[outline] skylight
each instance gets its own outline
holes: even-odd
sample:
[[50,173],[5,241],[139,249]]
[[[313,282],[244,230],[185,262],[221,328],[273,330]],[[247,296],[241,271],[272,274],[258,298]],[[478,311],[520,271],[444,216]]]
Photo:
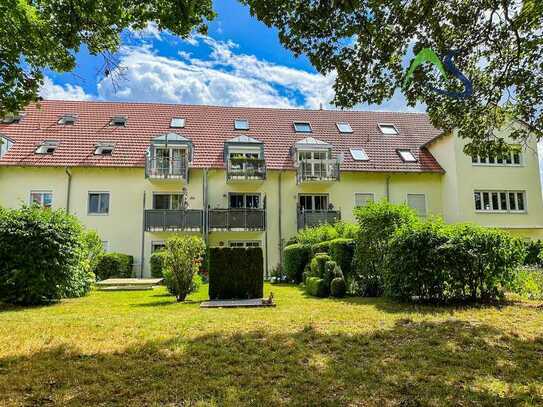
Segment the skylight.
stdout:
[[60,143],[58,141],[46,140],[39,145],[35,151],[36,154],[53,154]]
[[386,123],[378,123],[378,126],[382,134],[387,135],[398,135],[399,133],[397,129],[394,124]]
[[170,127],[173,128],[181,128],[185,127],[185,118],[177,117],[173,117],[171,120]]
[[417,162],[417,160],[413,154],[410,150],[397,150],[398,153],[401,158],[404,162]]
[[114,148],[114,144],[112,143],[97,143],[95,147],[95,155],[112,155]]
[[127,120],[127,118],[123,116],[113,116],[110,122],[111,127],[112,126],[122,127],[126,126]]
[[340,133],[352,133],[353,131],[349,123],[347,122],[337,122],[336,125]]
[[9,114],[5,116],[4,116],[1,121],[2,124],[18,124],[21,120],[23,115],[17,114]]
[[370,159],[363,148],[358,148],[356,149],[350,149],[350,152],[352,156],[355,161],[367,161]]
[[76,120],[76,116],[71,114],[67,114],[61,116],[58,121],[58,124],[65,125],[74,125]]
[[235,130],[249,130],[249,121],[246,119],[236,119],[234,123]]
[[309,122],[294,122],[293,124],[296,132],[309,133],[313,131]]

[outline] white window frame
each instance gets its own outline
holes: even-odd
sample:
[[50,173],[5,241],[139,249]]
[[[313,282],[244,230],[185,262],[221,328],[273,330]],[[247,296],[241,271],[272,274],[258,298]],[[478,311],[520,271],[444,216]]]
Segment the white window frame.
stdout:
[[[165,195],[170,196],[169,208],[166,210],[173,210],[172,207],[172,202],[173,202],[171,198],[172,195],[177,195],[181,197],[181,203],[185,202],[184,201],[184,194],[185,193],[176,191],[172,192],[165,191],[162,191],[158,192],[153,192],[152,195],[152,200],[151,204],[153,210],[165,210],[163,209],[156,209],[155,206],[155,196],[160,195]],[[174,209],[177,210],[183,210],[183,208],[179,209]]]
[[409,197],[412,196],[423,196],[424,198],[424,206],[425,212],[426,213],[422,214],[417,213],[418,216],[423,217],[427,217],[428,215],[428,201],[427,194],[425,193],[419,193],[411,192],[406,194],[406,204],[412,209],[416,211],[414,207],[413,209],[409,204]]
[[[331,159],[331,150],[327,149],[310,150],[308,149],[297,150],[297,155],[298,163],[303,163],[311,169],[310,173],[306,173],[304,172],[303,176],[315,177],[319,176],[330,177],[332,172]],[[315,170],[318,165],[322,166],[323,164],[325,167],[325,171]],[[315,154],[322,154],[323,152],[326,158],[315,158]],[[300,155],[310,153],[310,158],[306,158],[302,159]]]
[[[472,194],[473,204],[473,208],[476,213],[480,213],[519,214],[524,214],[528,213],[528,205],[527,192],[524,190],[503,190],[481,189],[475,189]],[[511,204],[509,194],[515,194],[515,204],[518,208],[518,194],[522,194],[524,209],[522,210],[514,209],[510,209]],[[494,209],[492,197],[493,192],[498,194],[498,203],[499,209]],[[501,204],[500,193],[506,193],[506,209],[501,209]],[[484,209],[484,196],[485,192],[489,197],[489,204],[491,209]],[[477,209],[476,206],[475,194],[480,193],[480,197],[481,201],[481,209]]]
[[[478,155],[471,158],[473,166],[490,167],[520,167],[524,166],[524,155],[521,150],[517,151],[510,151],[508,157],[511,162],[507,163],[505,159],[502,158],[502,163],[498,163],[498,156],[490,156],[482,157]],[[514,163],[514,152],[518,153],[519,159],[519,163]],[[491,157],[494,159],[494,162],[489,162]],[[481,162],[484,160],[486,162]]]
[[57,122],[57,124],[62,125],[72,126],[76,124],[77,119],[76,115],[72,114],[63,114],[65,115],[61,115]]
[[[229,248],[240,247],[246,248],[253,247],[262,247],[262,243],[261,240],[229,240],[228,242],[228,246]],[[236,244],[240,244],[243,246],[236,246]]]
[[104,252],[109,253],[110,251],[110,245],[108,240],[101,240],[101,241],[103,248]]
[[[397,153],[400,157],[403,162],[408,163],[414,163],[418,162],[418,160],[414,153],[413,153],[411,149],[396,149]],[[402,153],[407,153],[411,155],[412,159],[410,158],[407,159]]]
[[[369,157],[365,149],[361,148],[350,148],[349,150],[352,158],[356,161],[369,161]],[[355,154],[353,154],[353,151],[361,152],[361,153],[363,157],[362,159],[359,159],[355,157]]]
[[[89,191],[87,195],[87,215],[92,216],[107,216],[110,214],[111,210],[111,204],[112,202],[111,197],[111,193],[108,191]],[[90,198],[91,194],[107,194],[108,196],[108,210],[106,213],[98,212],[91,212],[90,209]],[[101,203],[101,199],[100,197],[100,201]],[[99,206],[100,208],[100,203]]]
[[172,117],[170,123],[170,128],[184,128],[186,123],[186,119],[182,117]]
[[[399,135],[399,131],[397,127],[392,123],[378,123],[378,127],[382,135],[388,136],[392,136]],[[395,134],[391,133],[387,133],[382,129],[385,127],[391,127],[395,130]]]
[[371,195],[371,202],[375,203],[375,193],[371,192],[355,192],[354,195],[354,207],[362,207],[359,205],[357,205],[357,196],[360,195]]
[[[245,119],[239,118],[234,120],[234,128],[235,130],[239,130],[246,131],[250,129],[249,119]],[[238,126],[238,124],[242,124],[240,123],[246,123],[246,126]]]
[[[105,143],[101,144],[96,144],[94,154],[97,155],[101,155],[110,156],[114,153],[115,145],[113,144],[108,143]],[[111,151],[108,153],[104,153],[104,151]]]
[[155,249],[155,246],[161,246],[165,247],[165,241],[163,240],[157,240],[155,241],[151,241],[151,254],[157,251],[159,251]]
[[[57,141],[49,140],[45,140],[36,148],[35,152],[36,154],[45,155],[51,155],[55,153],[60,143]],[[48,150],[52,150],[53,151],[48,151]]]
[[[296,121],[292,123],[294,124],[293,125],[295,132],[300,133],[306,133],[304,134],[312,133],[312,127],[310,122],[302,121]],[[308,131],[300,130],[298,129],[297,125],[308,125],[309,129]]]
[[109,125],[113,127],[127,127],[128,118],[125,116],[116,115],[111,118],[110,121]]
[[[299,210],[302,210],[300,203],[300,198],[303,196],[307,196],[311,197],[312,205],[312,209],[307,209],[303,208],[304,211],[308,211],[312,212],[319,211],[328,211],[330,206],[330,197],[328,193],[299,193],[298,195],[297,202],[297,206],[299,206]],[[315,200],[316,197],[326,197],[326,208],[318,210],[316,209]]]
[[[348,134],[353,133],[353,130],[349,122],[336,122],[336,126],[339,132],[344,134]],[[341,126],[345,126],[348,127],[348,130],[343,130],[342,131]]]
[[[29,203],[30,205],[37,204],[41,207],[44,208],[52,208],[53,206],[54,198],[53,191],[51,190],[31,190],[29,196]],[[43,202],[44,200],[43,194],[50,194],[51,196],[51,205],[48,207],[44,206]],[[32,197],[35,193],[41,195],[41,202],[37,203],[38,202],[34,202]]]

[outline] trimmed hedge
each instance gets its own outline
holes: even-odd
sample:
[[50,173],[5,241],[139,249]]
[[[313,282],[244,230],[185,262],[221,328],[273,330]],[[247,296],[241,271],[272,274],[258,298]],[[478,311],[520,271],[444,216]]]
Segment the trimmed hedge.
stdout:
[[331,257],[324,253],[317,253],[313,258],[310,263],[311,275],[315,277],[324,278],[326,262],[330,261]]
[[263,294],[264,271],[263,266],[263,253],[261,248],[211,248],[209,252],[209,296],[211,300],[220,299],[239,299],[262,298]]
[[160,278],[164,277],[163,271],[164,273],[165,258],[167,254],[165,250],[161,250],[155,252],[151,254],[150,258],[150,262],[151,276],[154,278]]
[[297,283],[302,282],[304,269],[310,258],[310,254],[311,250],[309,246],[298,244],[292,244],[284,248],[283,265],[283,270],[288,279]]
[[120,253],[105,253],[99,260],[95,270],[96,275],[101,281],[109,278],[129,278],[133,276],[133,256]]
[[318,253],[323,253],[330,254],[330,245],[331,241],[325,241],[323,242],[317,243],[312,245],[311,248],[312,254],[314,255]]
[[316,277],[309,277],[306,281],[306,289],[307,293],[313,296],[320,297],[328,297],[328,287],[324,279]]
[[543,264],[542,260],[543,260],[541,255],[543,250],[543,243],[539,240],[535,241],[531,240],[526,242],[525,243],[526,255],[524,261],[524,265],[529,266],[534,266],[541,267]]
[[331,282],[330,289],[330,293],[332,297],[341,298],[345,296],[346,292],[346,284],[344,279],[340,277],[335,277]]
[[334,261],[338,264],[342,271],[345,278],[352,276],[352,264],[354,252],[354,239],[339,238],[333,240],[329,242],[329,254]]

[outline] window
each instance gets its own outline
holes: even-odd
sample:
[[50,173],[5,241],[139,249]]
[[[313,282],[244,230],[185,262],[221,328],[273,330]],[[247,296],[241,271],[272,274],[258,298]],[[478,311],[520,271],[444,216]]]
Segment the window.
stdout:
[[51,208],[52,205],[53,195],[51,191],[31,191],[30,196],[30,204],[36,204],[44,208]]
[[7,152],[11,147],[13,144],[13,142],[9,139],[6,137],[1,137],[0,135],[0,158],[2,158]]
[[304,194],[299,196],[299,206],[300,210],[305,211],[325,211],[329,209],[328,195],[308,195]]
[[519,166],[522,164],[522,160],[520,148],[514,147],[511,151],[501,156],[494,156],[490,155],[486,156],[472,156],[472,163],[475,165],[500,166]]
[[229,196],[229,208],[234,209],[256,209],[260,208],[260,195],[258,194],[231,193]]
[[294,122],[293,124],[296,132],[307,133],[313,132],[311,126],[309,122]]
[[304,178],[310,179],[313,178],[317,179],[324,178],[328,178],[332,176],[333,166],[329,161],[330,155],[330,150],[305,151],[303,150],[298,152],[298,160],[301,166],[301,172]]
[[74,125],[76,121],[76,116],[72,114],[67,114],[60,117],[57,123],[61,125]]
[[104,240],[102,241],[101,241],[103,248],[104,252],[108,253],[110,250],[109,245],[109,241]]
[[379,130],[380,130],[383,135],[398,135],[399,133],[397,129],[394,124],[386,123],[378,123]]
[[407,194],[407,202],[408,206],[414,210],[417,214],[419,216],[423,217],[427,215],[426,202],[426,198],[425,194]]
[[151,244],[151,251],[152,253],[165,249],[165,242],[163,241],[152,241]]
[[525,192],[521,191],[474,191],[474,203],[476,211],[491,212],[526,212],[526,205]]
[[349,123],[347,122],[337,122],[336,125],[340,133],[353,133],[353,131]]
[[352,156],[355,161],[367,161],[370,159],[369,158],[364,149],[360,148],[358,149],[350,149],[350,152]]
[[114,144],[106,143],[100,143],[95,146],[95,150],[94,154],[97,155],[112,155],[114,148]]
[[180,210],[184,209],[184,203],[183,194],[179,193],[153,193],[153,209],[166,210]]
[[39,145],[35,151],[36,154],[53,154],[60,143],[57,141],[44,141],[43,143]]
[[109,212],[109,208],[110,194],[107,192],[90,192],[88,200],[88,214],[94,214],[107,215]]
[[175,117],[174,116],[171,120],[170,127],[173,128],[181,128],[185,127],[185,118]]
[[123,116],[115,116],[111,118],[110,124],[111,126],[122,127],[126,126],[127,122],[127,118]]
[[397,152],[401,158],[404,162],[417,162],[417,160],[413,154],[410,150],[397,150]]
[[257,247],[261,247],[261,242],[259,241],[229,241],[228,243],[230,248],[242,248]]
[[355,207],[360,207],[365,206],[370,203],[374,202],[374,194],[372,193],[355,193]]
[[1,121],[2,124],[19,124],[22,119],[23,115],[21,114],[11,114],[4,116]]
[[248,120],[244,119],[236,119],[234,123],[234,126],[235,130],[249,130],[249,124]]

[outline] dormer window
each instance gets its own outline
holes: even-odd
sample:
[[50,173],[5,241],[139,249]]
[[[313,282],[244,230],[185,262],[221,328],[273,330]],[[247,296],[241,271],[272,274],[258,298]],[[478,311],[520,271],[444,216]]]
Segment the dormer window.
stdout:
[[13,143],[10,139],[5,136],[1,136],[0,134],[0,158],[2,158],[7,152],[11,147],[13,144]]
[[111,126],[120,127],[125,127],[127,123],[127,118],[124,116],[115,116],[111,118],[110,124]]
[[355,161],[367,161],[370,159],[369,158],[367,154],[363,148],[358,148],[354,149],[350,149],[350,152],[352,156]]
[[310,133],[313,131],[309,122],[294,122],[293,125],[296,132],[305,133]]
[[173,117],[171,120],[170,127],[173,128],[184,128],[185,126],[185,118],[177,117]]
[[349,123],[347,122],[337,122],[336,125],[340,133],[353,133],[353,131]]
[[383,135],[397,135],[400,133],[399,132],[395,125],[390,123],[378,123],[379,130],[380,130]]
[[95,146],[95,150],[94,154],[97,155],[108,155],[108,156],[112,155],[114,148],[114,144],[110,143],[100,143]]
[[22,114],[9,114],[5,116],[4,116],[1,121],[2,124],[19,124],[23,116]]
[[417,162],[417,160],[413,153],[412,154],[411,150],[405,149],[397,150],[398,155],[399,155],[404,162],[410,163]]
[[234,122],[234,126],[235,130],[249,130],[249,121],[246,119],[236,119]]
[[62,116],[61,116],[58,121],[58,124],[63,125],[74,125],[76,121],[76,116],[71,114],[67,114]]
[[36,154],[53,154],[56,150],[60,142],[56,141],[47,140],[45,141],[39,145],[35,151]]

